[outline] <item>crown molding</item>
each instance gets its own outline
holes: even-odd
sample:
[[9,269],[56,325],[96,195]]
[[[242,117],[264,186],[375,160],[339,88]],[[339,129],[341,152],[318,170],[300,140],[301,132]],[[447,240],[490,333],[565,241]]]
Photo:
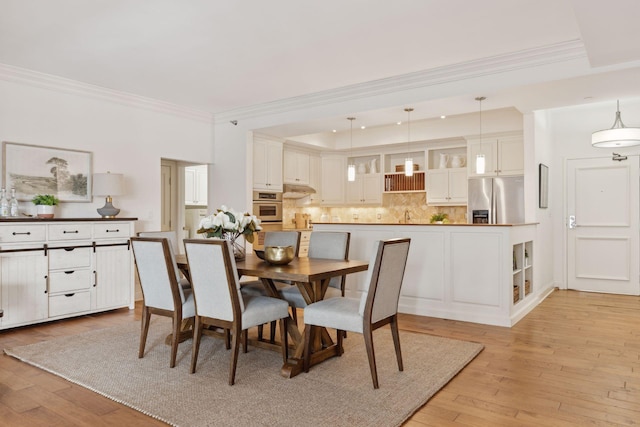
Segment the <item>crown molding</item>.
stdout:
[[231,120],[248,119],[265,115],[284,113],[297,110],[392,93],[461,81],[535,67],[587,58],[585,47],[581,40],[576,39],[564,42],[480,59],[391,77],[329,90],[226,111],[215,114],[215,123],[221,123]]
[[186,107],[179,105],[120,91],[110,89],[48,74],[0,63],[0,80],[28,85],[34,87],[80,96],[114,102],[119,104],[163,113],[208,123],[212,123],[214,117],[211,113]]

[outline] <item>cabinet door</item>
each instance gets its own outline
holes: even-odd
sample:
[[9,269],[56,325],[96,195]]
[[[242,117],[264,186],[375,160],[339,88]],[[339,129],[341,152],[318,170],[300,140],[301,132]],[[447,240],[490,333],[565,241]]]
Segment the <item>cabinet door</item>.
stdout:
[[446,203],[449,193],[448,189],[449,181],[449,172],[445,169],[437,169],[435,170],[430,170],[428,173],[427,204],[442,203]]
[[362,195],[363,203],[369,204],[382,203],[382,193],[381,174],[366,174],[361,176],[362,184]]
[[283,187],[283,147],[281,143],[273,142],[268,142],[266,155],[267,163],[266,167],[268,180],[267,181],[267,189],[274,191],[282,191]]
[[196,204],[201,205],[207,205],[208,195],[208,167],[205,165],[196,166],[195,185]]
[[259,141],[255,140],[253,147],[253,179],[254,189],[269,190],[268,185],[267,154],[267,141]]
[[498,174],[506,176],[509,175],[524,175],[524,147],[523,140],[519,138],[515,139],[506,139],[498,141],[498,147],[497,151],[498,155]]
[[[476,176],[496,176],[498,168],[497,165],[497,140],[483,140],[482,143],[478,142],[469,143],[468,146],[467,165],[468,177]],[[485,158],[485,174],[478,174],[476,171],[476,156],[479,154],[484,154]]]
[[310,195],[310,203],[319,203],[321,199],[321,160],[319,156],[311,155],[309,157],[309,170],[310,174],[309,179],[309,185],[317,192]]
[[284,157],[283,180],[285,183],[309,185],[310,179],[310,158],[309,154],[288,150],[284,150]]
[[[97,309],[103,309],[123,307],[131,305],[132,291],[132,270],[131,250],[126,246],[107,246],[103,247],[97,246],[96,251],[95,274],[93,287],[95,300],[92,308]],[[107,242],[98,242],[99,245]]]
[[322,196],[321,203],[324,205],[331,205],[344,204],[345,196],[346,168],[346,161],[344,157],[324,157],[321,159],[322,171],[321,183],[322,191]]
[[196,172],[195,168],[191,167],[186,167],[184,175],[185,179],[184,185],[185,199],[185,204],[192,205],[196,199],[195,189],[196,177]]
[[449,171],[449,202],[456,204],[466,205],[468,200],[468,186],[467,173],[466,169],[457,169]]
[[355,181],[347,181],[345,187],[346,185],[346,194],[345,199],[347,203],[359,204],[363,203],[362,188],[362,178],[357,175]]
[[2,327],[29,323],[35,321],[48,318],[48,295],[47,291],[48,257],[44,255],[44,251],[34,251],[32,252],[19,252],[3,254],[0,257],[0,306],[4,311],[4,317],[0,319]]

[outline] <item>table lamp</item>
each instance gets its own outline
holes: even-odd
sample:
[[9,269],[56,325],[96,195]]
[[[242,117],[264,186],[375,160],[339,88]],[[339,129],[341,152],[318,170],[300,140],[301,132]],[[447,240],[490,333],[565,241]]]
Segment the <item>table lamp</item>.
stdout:
[[112,205],[112,196],[123,195],[123,174],[106,172],[108,173],[101,173],[93,174],[93,194],[96,196],[105,196],[105,206],[96,210],[103,218],[114,218],[121,211]]

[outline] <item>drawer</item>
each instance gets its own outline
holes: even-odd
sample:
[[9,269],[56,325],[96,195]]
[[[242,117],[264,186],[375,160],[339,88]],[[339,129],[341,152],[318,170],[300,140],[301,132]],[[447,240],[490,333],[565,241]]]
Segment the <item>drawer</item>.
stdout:
[[301,244],[308,243],[310,240],[311,232],[309,231],[302,231],[300,240]]
[[33,242],[46,241],[46,225],[31,225],[25,224],[23,225],[18,225],[0,226],[0,243],[12,243]]
[[71,270],[81,268],[90,268],[92,264],[92,248],[80,248],[60,249],[50,248],[49,252],[49,269],[64,269]]
[[49,297],[49,317],[53,317],[77,313],[89,311],[91,308],[91,295],[90,291],[79,292],[62,294]]
[[303,246],[300,246],[299,251],[299,257],[308,257],[309,246],[307,245]]
[[66,223],[64,224],[50,224],[48,235],[50,241],[71,240],[87,240],[91,239],[91,224],[81,223]]
[[92,283],[92,270],[86,269],[80,269],[76,270],[73,270],[50,272],[49,277],[49,293],[53,294],[61,292],[66,292],[91,289]]
[[122,238],[120,237],[129,238],[130,236],[129,223],[123,222],[119,223],[98,223],[94,224],[94,239],[113,238]]

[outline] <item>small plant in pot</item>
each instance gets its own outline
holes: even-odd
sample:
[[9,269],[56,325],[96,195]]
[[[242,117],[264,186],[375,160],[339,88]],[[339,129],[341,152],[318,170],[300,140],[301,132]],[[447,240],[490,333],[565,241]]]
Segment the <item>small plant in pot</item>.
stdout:
[[36,205],[37,213],[37,217],[42,218],[54,218],[54,207],[59,203],[59,199],[52,195],[47,194],[43,195],[39,194],[33,197],[32,202]]
[[430,221],[430,223],[436,223],[438,224],[449,223],[448,214],[446,213],[435,213],[431,216]]

